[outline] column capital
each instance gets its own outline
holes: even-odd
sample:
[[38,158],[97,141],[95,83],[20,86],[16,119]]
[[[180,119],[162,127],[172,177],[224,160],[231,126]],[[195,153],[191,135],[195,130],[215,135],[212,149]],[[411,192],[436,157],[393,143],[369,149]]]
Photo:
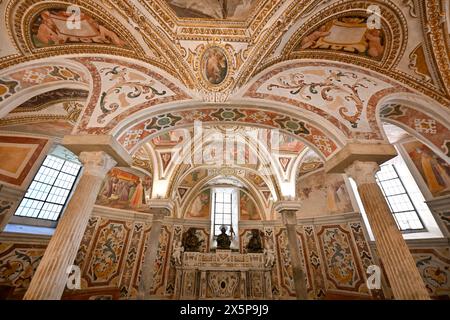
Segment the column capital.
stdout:
[[380,170],[378,163],[373,161],[360,161],[355,161],[349,166],[345,169],[345,173],[355,180],[355,181],[358,186],[362,184],[376,183],[375,176],[376,172]]
[[297,223],[296,215],[299,210],[300,210],[301,206],[301,205],[300,201],[286,200],[280,200],[275,204],[274,209],[281,214],[281,216],[282,220],[285,225],[291,225],[289,224],[296,225]]
[[84,174],[91,175],[104,178],[106,175],[117,163],[113,158],[106,153],[102,151],[97,151],[87,152],[85,151],[80,153],[79,158],[84,167]]
[[373,143],[349,142],[334,155],[325,162],[325,173],[344,173],[346,168],[355,161],[374,162],[381,164],[391,159],[397,155],[395,147],[386,141],[382,141]]
[[153,219],[154,221],[158,220],[162,220],[165,216],[169,216],[173,211],[174,207],[174,203],[172,200],[168,199],[150,199],[148,204],[149,208],[149,213],[153,214]]
[[95,152],[102,151],[106,153],[116,161],[118,166],[125,167],[129,167],[132,162],[132,157],[124,147],[118,142],[116,138],[110,135],[68,135],[63,137],[62,145],[69,149],[74,153],[78,155],[82,152]]

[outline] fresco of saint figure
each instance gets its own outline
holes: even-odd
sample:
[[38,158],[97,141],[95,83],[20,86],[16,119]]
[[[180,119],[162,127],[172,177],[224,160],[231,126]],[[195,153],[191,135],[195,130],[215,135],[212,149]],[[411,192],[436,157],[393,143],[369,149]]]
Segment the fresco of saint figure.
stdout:
[[120,170],[121,169],[113,168],[108,174],[104,181],[97,198],[96,204],[109,207],[121,209],[125,209],[138,210],[145,206],[145,195],[147,191],[150,195],[151,189],[151,179],[150,177],[143,179],[131,173]]
[[350,212],[354,210],[344,181],[342,175],[338,174],[326,174],[323,170],[316,172],[314,172],[300,179],[297,184],[297,193],[302,201],[302,207],[300,210],[301,216],[323,215]]
[[240,216],[241,220],[261,220],[260,213],[259,215],[258,210],[254,202],[245,192],[241,191],[240,192]]
[[441,196],[446,194],[450,194],[450,164],[446,162],[438,156],[426,146],[419,142],[411,142],[404,144],[404,146],[415,166],[416,166],[433,196]]
[[209,216],[210,191],[209,189],[201,192],[195,199],[192,204],[190,209],[187,214],[187,217],[196,218],[208,218]]
[[100,24],[87,14],[81,12],[79,17],[80,21],[79,27],[73,25],[73,14],[63,9],[55,9],[51,10],[45,10],[35,17],[31,25],[31,33],[33,42],[36,47],[45,47],[54,45],[58,45],[74,43],[88,43],[110,44],[125,48],[126,43],[119,38],[116,33],[109,30]]
[[228,65],[226,56],[222,49],[218,47],[212,47],[207,49],[202,58],[202,65],[204,78],[210,83],[214,85],[217,85],[223,82],[227,74],[227,69]]

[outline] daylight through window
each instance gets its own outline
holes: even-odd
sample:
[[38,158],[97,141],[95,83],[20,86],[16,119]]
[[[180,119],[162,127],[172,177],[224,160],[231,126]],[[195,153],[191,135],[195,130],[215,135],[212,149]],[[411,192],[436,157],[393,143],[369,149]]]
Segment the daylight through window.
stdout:
[[39,170],[27,191],[15,214],[17,216],[29,217],[54,221],[58,220],[61,213],[66,203],[80,170],[82,165],[72,162],[50,155],[48,155]]

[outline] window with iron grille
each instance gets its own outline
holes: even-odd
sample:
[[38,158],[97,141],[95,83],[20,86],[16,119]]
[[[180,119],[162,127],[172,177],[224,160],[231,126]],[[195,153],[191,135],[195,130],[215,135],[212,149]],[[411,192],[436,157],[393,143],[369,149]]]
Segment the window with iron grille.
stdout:
[[17,210],[14,215],[26,217],[54,221],[58,220],[61,214],[79,174],[81,168],[80,164],[62,159],[49,154],[44,161],[29,187]]
[[380,171],[376,175],[377,181],[386,199],[397,225],[401,231],[416,231],[425,229],[423,223],[418,214],[417,210],[396,170],[395,166],[392,164],[385,164],[380,167]]

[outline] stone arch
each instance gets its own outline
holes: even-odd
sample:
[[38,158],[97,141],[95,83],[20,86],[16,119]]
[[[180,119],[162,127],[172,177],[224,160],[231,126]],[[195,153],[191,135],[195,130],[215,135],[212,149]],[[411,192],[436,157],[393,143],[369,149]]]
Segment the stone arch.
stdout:
[[27,62],[3,70],[0,75],[0,88],[2,89],[0,95],[0,117],[4,116],[22,103],[35,96],[51,91],[64,88],[89,90],[91,80],[85,68],[77,63],[66,59],[45,59]]
[[230,124],[251,126],[277,129],[281,132],[299,139],[316,150],[326,158],[332,154],[340,147],[344,145],[344,141],[342,137],[333,135],[327,130],[313,122],[293,115],[274,111],[266,111],[265,109],[252,107],[238,108],[213,106],[199,108],[198,105],[187,109],[185,108],[170,112],[162,112],[158,114],[148,115],[142,118],[138,121],[134,120],[129,122],[117,131],[115,135],[121,145],[131,153],[143,142],[163,132],[180,128],[193,126],[196,120],[201,121],[208,125]]
[[[406,95],[398,93],[386,97],[380,101],[377,107],[377,120],[380,126],[382,121],[388,122],[400,127],[422,142],[437,154],[444,158],[450,159],[450,124],[449,120],[450,112],[442,106],[437,104],[430,100],[418,95],[410,94]],[[386,138],[386,132],[382,133]]]
[[[201,180],[190,190],[188,192],[184,201],[180,205],[178,209],[178,218],[185,218],[180,215],[186,213],[192,205],[192,203],[198,195],[201,192],[212,187],[207,185],[210,181],[222,175],[216,173],[215,175],[206,177]],[[249,181],[239,176],[233,175],[232,177],[237,180],[241,182],[248,190],[252,198],[257,206],[261,216],[262,220],[266,220],[270,219],[271,206],[265,208],[263,204],[264,200],[262,196],[256,187]],[[200,168],[195,168],[192,170],[190,170],[183,175],[184,177],[199,169]],[[174,186],[174,191],[173,189],[170,196],[174,197],[176,193],[176,186]],[[207,167],[201,168],[203,169],[208,168]],[[238,189],[242,189],[239,186]]]

